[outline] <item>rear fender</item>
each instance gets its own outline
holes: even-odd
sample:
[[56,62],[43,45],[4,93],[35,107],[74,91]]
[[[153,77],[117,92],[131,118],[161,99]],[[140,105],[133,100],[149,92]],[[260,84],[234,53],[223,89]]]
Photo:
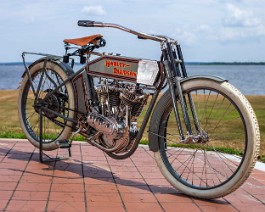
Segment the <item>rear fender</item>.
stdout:
[[[50,56],[46,57],[43,57],[35,61],[28,66],[28,70],[30,70],[33,66],[37,64],[45,61],[54,63],[58,65],[66,74],[69,78],[71,76],[75,73],[74,71],[68,64],[64,63],[58,59],[58,56]],[[76,105],[77,99],[74,89],[72,81],[69,81],[71,84],[73,90],[74,96],[74,111],[76,111],[77,103]],[[21,77],[23,78],[27,76],[27,70],[25,70]],[[76,117],[76,114],[73,116]]]
[[[49,56],[49,58],[45,57],[39,59],[35,61],[28,66],[28,69],[29,69],[36,64],[40,62],[42,62],[46,60],[49,61],[51,61],[58,64],[66,73],[69,77],[70,76],[75,73],[74,72],[73,70],[69,65],[58,60],[58,56],[53,56],[55,57]],[[22,75],[21,77],[23,78],[26,74],[26,72],[27,70],[25,70]]]

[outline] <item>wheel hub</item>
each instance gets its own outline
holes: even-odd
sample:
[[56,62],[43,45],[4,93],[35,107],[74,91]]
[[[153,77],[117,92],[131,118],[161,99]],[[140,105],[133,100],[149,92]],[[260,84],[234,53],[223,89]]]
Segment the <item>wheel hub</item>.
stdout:
[[39,108],[42,106],[48,109],[54,111],[52,112],[46,110],[43,110],[44,115],[48,118],[50,119],[54,119],[58,117],[59,116],[55,114],[58,113],[60,113],[62,110],[62,102],[58,95],[54,94],[50,94],[50,92],[49,92],[45,95],[44,99],[45,99],[47,95],[48,97],[44,102],[42,98],[37,98],[34,103],[34,108],[37,113],[39,113]]
[[198,135],[190,135],[185,138],[186,139],[182,141],[182,143],[189,144],[197,144],[199,143],[204,144],[208,142],[209,142],[209,137],[207,133],[202,133]]
[[[49,118],[52,119],[54,119],[58,117],[55,113],[53,113],[55,112],[59,113],[60,113],[60,101],[58,97],[56,95],[52,94],[53,95],[50,95],[44,103],[44,106],[49,109],[53,111],[55,111],[53,112],[51,112],[44,110],[44,115]],[[48,92],[47,96],[49,94]]]

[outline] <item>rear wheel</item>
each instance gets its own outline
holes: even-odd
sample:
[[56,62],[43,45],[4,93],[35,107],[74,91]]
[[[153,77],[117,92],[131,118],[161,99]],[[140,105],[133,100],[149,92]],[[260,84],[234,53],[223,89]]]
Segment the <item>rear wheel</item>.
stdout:
[[[192,135],[187,136],[187,140],[181,141],[177,126],[174,112],[172,108],[172,101],[169,92],[166,92],[160,100],[154,112],[154,115],[151,120],[150,133],[156,134],[159,144],[159,151],[154,153],[156,161],[161,171],[167,180],[176,188],[188,195],[201,198],[217,198],[229,194],[240,186],[248,177],[255,163],[258,154],[260,138],[258,124],[253,110],[245,97],[235,88],[227,82],[220,83],[211,80],[201,79],[188,81],[183,83],[183,93],[187,103],[190,95],[193,100],[200,128],[196,128],[192,115],[191,109],[188,108],[192,125]],[[182,126],[185,126],[182,119]]]
[[[65,80],[69,77],[64,69],[55,62],[48,61],[46,65],[46,70],[43,71],[44,62],[39,62],[33,65],[30,69],[30,73],[32,80],[33,89],[26,74],[22,81],[18,99],[18,112],[21,126],[26,136],[35,147],[39,147],[40,119],[39,113],[40,103],[43,99]],[[61,117],[74,118],[74,102],[73,89],[71,83],[67,83],[44,101],[42,105],[49,110],[43,110],[43,119],[42,123],[43,129],[43,150],[53,150],[59,147],[58,146],[55,141],[60,140],[68,139],[72,131],[72,122],[66,120]],[[33,90],[39,91],[35,96]]]

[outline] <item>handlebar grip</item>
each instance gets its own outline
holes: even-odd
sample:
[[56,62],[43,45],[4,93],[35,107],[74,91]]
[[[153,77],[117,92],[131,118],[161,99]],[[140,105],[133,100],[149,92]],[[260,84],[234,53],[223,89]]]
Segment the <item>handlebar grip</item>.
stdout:
[[78,22],[78,26],[89,27],[103,27],[103,23],[102,22],[98,22],[89,20],[79,20]]
[[137,38],[139,39],[143,39],[144,40],[148,38],[138,35]]

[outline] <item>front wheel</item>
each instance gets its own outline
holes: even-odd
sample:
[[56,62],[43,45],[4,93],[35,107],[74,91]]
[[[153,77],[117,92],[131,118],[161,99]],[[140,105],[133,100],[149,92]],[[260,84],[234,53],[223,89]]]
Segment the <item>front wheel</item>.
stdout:
[[[177,126],[174,112],[172,108],[172,100],[168,90],[160,99],[152,117],[149,133],[157,136],[159,148],[154,154],[157,164],[165,178],[177,189],[188,195],[196,197],[209,199],[224,196],[235,190],[246,180],[253,168],[258,155],[260,139],[258,123],[252,108],[246,98],[235,88],[227,82],[222,83],[207,79],[194,79],[183,83],[182,86],[184,98],[186,102],[192,126],[192,134],[186,137],[191,139],[181,140]],[[190,106],[189,98],[193,100],[194,108],[193,114],[196,114],[198,126],[195,123]],[[184,129],[184,125],[183,119],[181,119],[182,125]],[[177,104],[180,105],[178,100]]]

